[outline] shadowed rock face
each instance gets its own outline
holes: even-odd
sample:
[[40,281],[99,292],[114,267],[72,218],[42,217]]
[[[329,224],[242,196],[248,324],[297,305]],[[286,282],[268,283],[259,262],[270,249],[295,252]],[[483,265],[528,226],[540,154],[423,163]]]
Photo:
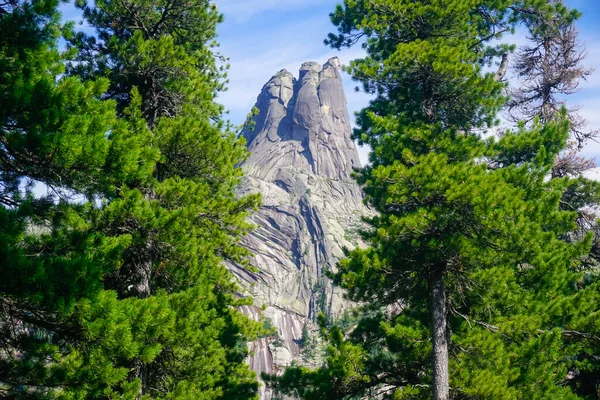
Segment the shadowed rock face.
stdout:
[[[302,362],[300,344],[304,324],[311,325],[320,311],[334,318],[339,317],[344,307],[344,302],[338,289],[333,288],[324,272],[335,267],[344,247],[351,248],[358,244],[357,230],[361,227],[360,216],[371,213],[363,206],[361,190],[351,177],[352,169],[360,167],[359,157],[351,137],[351,127],[337,59],[333,58],[322,66],[315,62],[307,62],[301,65],[298,81],[286,70],[280,71],[266,83],[257,99],[258,114],[254,119],[254,129],[245,129],[241,134],[246,138],[250,156],[243,166],[246,176],[240,193],[259,192],[263,197],[263,207],[251,218],[258,228],[244,240],[244,244],[254,255],[250,262],[259,272],[253,273],[232,265],[233,270],[254,297],[256,306],[266,305],[265,315],[278,330],[278,338],[265,338],[251,344],[254,354],[250,361],[252,368],[258,372],[276,373],[293,360]],[[258,308],[248,307],[243,312],[258,318],[260,313]],[[262,398],[268,398],[269,394],[262,393]]]

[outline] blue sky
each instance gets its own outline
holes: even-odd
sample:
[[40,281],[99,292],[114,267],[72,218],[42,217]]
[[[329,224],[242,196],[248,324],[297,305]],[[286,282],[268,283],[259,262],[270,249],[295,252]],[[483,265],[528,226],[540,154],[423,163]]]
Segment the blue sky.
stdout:
[[[261,88],[274,73],[284,67],[296,75],[302,61],[312,60],[324,63],[329,57],[338,56],[344,65],[350,60],[361,56],[362,50],[357,48],[338,51],[327,48],[322,41],[334,28],[328,16],[338,2],[337,0],[215,0],[216,4],[226,17],[219,29],[220,52],[230,58],[231,68],[229,72],[229,90],[220,96],[220,100],[230,112],[229,118],[235,125],[242,122],[254,103]],[[580,114],[589,121],[588,127],[600,129],[600,0],[566,0],[567,5],[583,11],[583,16],[578,23],[581,39],[588,50],[587,65],[596,69],[595,73],[581,85],[581,91],[567,100],[571,105],[581,107]],[[343,76],[350,114],[367,104],[369,97],[353,90],[356,85],[348,76]],[[591,143],[583,150],[586,155],[600,158],[600,143]],[[359,149],[362,160],[366,160],[367,149]]]
[[[262,87],[274,73],[284,68],[296,75],[302,62],[311,60],[323,63],[330,57],[338,56],[343,64],[362,55],[360,47],[339,51],[330,49],[323,44],[323,40],[334,28],[327,15],[336,7],[337,0],[214,0],[217,6],[225,16],[225,21],[218,29],[221,54],[230,58],[229,90],[221,94],[219,100],[229,111],[229,118],[233,124],[241,124],[253,105]],[[570,105],[581,107],[580,114],[588,120],[590,128],[600,129],[600,0],[566,0],[567,5],[578,9],[584,13],[578,24],[581,39],[588,50],[587,65],[596,69],[595,73],[581,85],[581,91],[568,99]],[[367,104],[369,97],[363,93],[354,92],[355,83],[344,74],[344,81],[350,114]],[[586,155],[600,158],[600,143],[591,143],[583,150]],[[69,4],[63,6],[63,18],[79,20],[79,13]],[[362,160],[366,159],[367,149],[359,149]],[[90,29],[82,24],[81,29]]]
[[[343,65],[363,54],[361,48],[356,48],[339,51],[326,47],[322,42],[334,28],[329,19],[329,14],[338,2],[333,0],[217,0],[214,2],[224,14],[225,20],[218,29],[221,54],[230,58],[229,82],[229,90],[220,96],[220,100],[230,112],[229,119],[235,124],[241,124],[253,105],[263,85],[278,71],[285,68],[296,76],[303,61],[316,61],[322,64],[331,57],[338,56]],[[368,103],[369,97],[363,93],[358,93],[353,90],[356,85],[345,73],[343,78],[350,114],[362,108]],[[368,149],[358,149],[364,162],[368,153]]]

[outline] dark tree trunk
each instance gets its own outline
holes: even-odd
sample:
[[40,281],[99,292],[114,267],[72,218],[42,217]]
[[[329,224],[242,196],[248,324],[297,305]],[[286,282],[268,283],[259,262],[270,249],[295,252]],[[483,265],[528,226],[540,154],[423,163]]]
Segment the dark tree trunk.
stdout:
[[433,357],[433,385],[432,396],[433,400],[449,400],[449,382],[448,359],[448,340],[446,332],[446,295],[443,271],[439,271],[434,274],[430,283],[431,305],[432,327]]
[[121,273],[122,278],[120,284],[120,293],[122,297],[130,297],[147,298],[151,296],[151,283],[153,268],[153,242],[149,239],[146,243],[132,248],[129,252],[126,262]]

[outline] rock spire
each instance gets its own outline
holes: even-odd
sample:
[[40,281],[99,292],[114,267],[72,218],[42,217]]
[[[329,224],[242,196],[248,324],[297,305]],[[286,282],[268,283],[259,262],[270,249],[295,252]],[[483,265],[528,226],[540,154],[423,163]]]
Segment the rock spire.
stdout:
[[[303,62],[297,81],[287,70],[278,71],[263,87],[257,99],[258,114],[254,118],[254,127],[243,130],[242,134],[246,139],[250,155],[243,165],[246,177],[240,192],[260,192],[263,197],[263,205],[251,219],[258,227],[244,240],[244,245],[254,254],[250,262],[257,270],[256,274],[232,265],[233,270],[254,298],[256,307],[248,307],[244,312],[256,316],[260,314],[259,307],[266,306],[264,313],[278,332],[277,337],[264,338],[251,345],[254,355],[249,362],[257,372],[275,373],[294,360],[311,363],[302,353],[300,345],[303,330],[314,330],[314,321],[320,311],[333,318],[339,317],[344,307],[344,300],[325,275],[325,271],[335,268],[336,262],[343,255],[342,247],[352,248],[358,244],[358,230],[361,226],[361,215],[371,214],[364,205],[361,190],[350,176],[354,168],[361,168],[358,154],[351,136],[351,126],[337,58],[332,58],[323,65],[313,62]],[[262,392],[262,399],[269,398],[269,394]]]

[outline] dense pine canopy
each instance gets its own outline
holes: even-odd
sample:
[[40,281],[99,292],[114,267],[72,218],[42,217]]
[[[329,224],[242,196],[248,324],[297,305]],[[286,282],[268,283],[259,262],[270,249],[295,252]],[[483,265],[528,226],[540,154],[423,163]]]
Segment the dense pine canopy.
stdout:
[[[569,25],[579,15],[557,1],[517,0],[433,0],[429,1],[347,0],[330,15],[339,32],[329,36],[327,43],[338,48],[364,43],[367,57],[351,62],[348,71],[375,99],[359,113],[356,139],[371,146],[370,165],[356,173],[370,204],[380,215],[369,220],[370,228],[363,234],[370,247],[349,252],[334,276],[349,298],[361,304],[351,328],[344,331],[322,319],[322,330],[328,341],[325,366],[315,370],[298,367],[289,368],[282,377],[270,377],[271,384],[283,393],[309,399],[332,398],[367,398],[378,395],[391,398],[478,399],[545,399],[596,398],[597,370],[599,283],[596,269],[581,262],[589,251],[593,234],[582,234],[576,225],[578,205],[597,203],[597,187],[587,180],[565,178],[549,179],[556,158],[566,146],[570,128],[566,112],[558,112],[551,118],[537,119],[504,132],[499,138],[485,138],[484,133],[497,123],[497,116],[507,100],[502,80],[506,59],[514,46],[504,43],[502,35],[520,26],[536,27],[532,19],[560,20]],[[567,197],[573,186],[580,195]]]
[[[258,196],[236,198],[233,191],[242,174],[236,166],[246,156],[243,142],[225,128],[215,96],[222,87],[223,72],[219,70],[212,48],[219,13],[207,2],[98,2],[93,5],[80,4],[88,23],[98,28],[96,36],[88,37],[59,24],[58,0],[0,2],[0,221],[0,396],[9,398],[122,399],[178,398],[201,399],[255,399],[258,386],[255,375],[245,363],[247,343],[260,329],[235,308],[249,301],[237,297],[238,288],[223,263],[226,259],[243,262],[246,253],[236,242],[251,226],[245,221],[248,212],[257,206]],[[61,34],[71,43],[64,52],[57,48]],[[35,195],[34,187],[48,190],[49,196]]]

